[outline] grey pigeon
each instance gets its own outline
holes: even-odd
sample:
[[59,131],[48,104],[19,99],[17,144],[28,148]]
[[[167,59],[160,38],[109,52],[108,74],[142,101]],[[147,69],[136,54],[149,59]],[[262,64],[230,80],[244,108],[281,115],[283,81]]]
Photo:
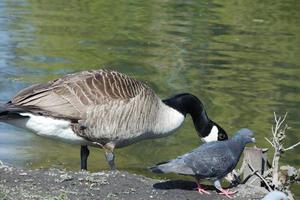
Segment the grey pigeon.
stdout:
[[166,162],[157,164],[156,166],[150,168],[151,171],[155,173],[174,173],[186,175],[190,175],[195,177],[198,186],[197,191],[202,194],[204,193],[208,194],[210,193],[203,189],[199,183],[200,179],[212,179],[214,182],[214,186],[224,195],[230,198],[235,193],[228,190],[225,190],[221,187],[220,180],[224,177],[235,168],[244,149],[247,143],[255,142],[255,138],[253,138],[253,133],[250,129],[243,128],[238,131],[231,139],[223,141],[215,141],[206,143],[201,145],[197,148],[188,153]]
[[273,191],[269,193],[261,200],[288,200],[288,198],[285,193],[278,191]]

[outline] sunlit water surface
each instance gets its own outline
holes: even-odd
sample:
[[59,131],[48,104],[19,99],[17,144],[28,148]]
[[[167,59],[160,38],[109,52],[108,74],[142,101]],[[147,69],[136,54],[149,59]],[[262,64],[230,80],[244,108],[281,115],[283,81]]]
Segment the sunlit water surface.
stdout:
[[[230,135],[242,127],[248,127],[255,131],[258,147],[270,147],[263,137],[270,137],[274,111],[281,115],[288,111],[287,121],[290,127],[286,141],[286,147],[300,140],[300,114],[299,110],[300,106],[300,30],[299,5],[294,1],[234,1],[230,2],[218,0],[188,1],[181,0],[169,1],[86,1],[72,0],[38,1],[30,0],[19,1],[5,0],[0,2],[0,99],[5,102],[20,89],[35,83],[44,82],[76,71],[105,68],[114,69],[132,76],[147,83],[163,98],[182,92],[190,92],[202,99],[210,117],[223,126]],[[30,132],[0,123],[0,160],[11,164],[30,168],[49,167],[67,168],[73,170],[79,170],[79,147],[39,137]],[[116,151],[116,162],[118,169],[125,170],[157,178],[145,169],[158,162],[170,159],[182,154],[198,146],[200,142],[189,116],[183,127],[170,137],[144,141]],[[102,150],[93,148],[88,162],[90,171],[95,171],[108,168]],[[299,147],[283,155],[282,163],[300,167]]]

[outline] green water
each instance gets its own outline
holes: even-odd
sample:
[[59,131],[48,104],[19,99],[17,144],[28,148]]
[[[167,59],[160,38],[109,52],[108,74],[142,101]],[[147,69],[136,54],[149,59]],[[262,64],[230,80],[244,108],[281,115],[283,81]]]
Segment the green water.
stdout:
[[[243,126],[255,130],[258,147],[270,147],[263,137],[271,135],[270,128],[273,122],[273,111],[281,115],[288,111],[287,123],[292,127],[288,132],[286,147],[300,140],[300,111],[300,17],[299,13],[300,5],[298,1],[225,1],[219,0],[187,1],[183,0],[145,1],[132,1],[42,0],[38,1],[28,0],[2,0],[0,4],[0,100],[6,101],[20,89],[35,83],[47,81],[75,71],[104,68],[114,69],[128,74],[147,83],[163,98],[182,92],[190,92],[202,99],[211,118],[223,126],[230,135]],[[30,168],[47,167],[56,167],[79,170],[79,147],[42,138],[23,130],[0,123],[0,160],[11,164]],[[144,141],[116,151],[116,159],[117,168],[151,176],[146,170],[147,167],[161,161],[173,158],[194,148],[201,143],[188,116],[183,127],[170,137],[160,139]],[[92,148],[89,160],[89,169],[95,171],[108,168],[102,150]],[[282,163],[300,167],[299,147],[283,155]]]

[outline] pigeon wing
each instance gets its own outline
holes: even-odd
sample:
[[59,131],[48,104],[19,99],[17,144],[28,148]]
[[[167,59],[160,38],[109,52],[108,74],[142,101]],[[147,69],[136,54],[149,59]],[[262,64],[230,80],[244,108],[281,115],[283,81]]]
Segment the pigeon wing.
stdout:
[[212,142],[204,144],[194,150],[193,151],[182,156],[187,167],[191,168],[194,172],[199,178],[221,178],[233,170],[236,165],[238,161],[230,148],[230,144],[226,141],[222,142],[218,141],[216,142]]

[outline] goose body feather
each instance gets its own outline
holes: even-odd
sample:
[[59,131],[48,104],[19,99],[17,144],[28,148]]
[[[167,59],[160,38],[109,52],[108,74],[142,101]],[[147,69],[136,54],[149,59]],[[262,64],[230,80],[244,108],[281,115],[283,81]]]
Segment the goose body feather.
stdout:
[[21,116],[23,116],[22,118],[12,119],[5,121],[8,123],[15,126],[32,131],[41,136],[53,139],[60,140],[67,143],[83,145],[88,145],[92,144],[91,142],[79,136],[72,130],[71,123],[70,121],[63,119],[55,119],[51,117],[32,114],[33,113],[20,113]]
[[[150,88],[141,82],[123,74],[112,71],[99,70],[75,73],[47,83],[34,85],[21,91],[14,96],[11,101],[10,106],[15,107],[20,107],[25,110],[21,115],[27,118],[20,119],[16,124],[15,118],[8,123],[25,128],[35,132],[40,135],[63,140],[72,143],[88,144],[92,142],[98,142],[104,144],[111,142],[117,147],[122,147],[130,144],[142,139],[151,138],[162,137],[169,134],[180,126],[184,120],[184,115],[163,103]],[[27,110],[31,112],[24,112]]]

